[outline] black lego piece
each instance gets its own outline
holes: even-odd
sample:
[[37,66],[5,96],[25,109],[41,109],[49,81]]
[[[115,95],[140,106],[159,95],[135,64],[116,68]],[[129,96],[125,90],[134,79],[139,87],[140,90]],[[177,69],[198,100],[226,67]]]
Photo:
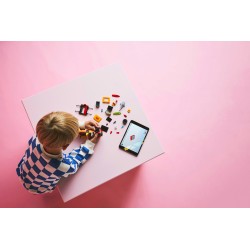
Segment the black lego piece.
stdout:
[[109,128],[103,125],[102,124],[101,129],[102,131],[107,133],[107,132]]
[[113,109],[113,107],[109,105],[107,109],[107,111],[111,113]]
[[99,133],[98,134],[99,137],[103,135],[102,130],[100,128],[96,127],[95,129],[95,133]]
[[127,119],[123,119],[123,125],[126,125],[127,123]]
[[109,117],[108,116],[106,120],[109,122],[113,121],[111,120],[113,119]]

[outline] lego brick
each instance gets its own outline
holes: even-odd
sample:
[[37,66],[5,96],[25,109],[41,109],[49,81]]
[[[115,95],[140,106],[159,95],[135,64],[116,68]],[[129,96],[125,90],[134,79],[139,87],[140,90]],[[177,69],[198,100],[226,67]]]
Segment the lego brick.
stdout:
[[110,116],[113,109],[113,107],[112,106],[108,106],[106,111],[105,112],[106,115],[109,116]]
[[94,115],[93,119],[97,122],[99,123],[102,119],[99,115],[95,114],[97,115]]
[[96,108],[99,108],[100,106],[100,101],[96,101]]
[[111,120],[113,119],[109,117],[108,116],[106,120],[109,122],[113,121]]
[[103,125],[102,124],[101,129],[103,132],[107,132],[109,128]]
[[103,103],[108,104],[110,103],[110,97],[103,97],[102,100]]

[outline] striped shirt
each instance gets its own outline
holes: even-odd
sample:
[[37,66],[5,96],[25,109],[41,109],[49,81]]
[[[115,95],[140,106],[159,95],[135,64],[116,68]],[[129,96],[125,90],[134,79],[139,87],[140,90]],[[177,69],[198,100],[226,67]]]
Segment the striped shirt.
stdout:
[[52,192],[55,188],[61,177],[67,177],[68,175],[76,173],[79,168],[93,153],[93,149],[95,144],[88,140],[87,140],[85,144],[81,144],[80,147],[73,150],[68,154],[62,153],[58,155],[52,155],[46,152],[36,136],[34,136],[28,141],[29,146],[21,160],[18,165],[16,171],[24,187],[31,193],[38,194]]

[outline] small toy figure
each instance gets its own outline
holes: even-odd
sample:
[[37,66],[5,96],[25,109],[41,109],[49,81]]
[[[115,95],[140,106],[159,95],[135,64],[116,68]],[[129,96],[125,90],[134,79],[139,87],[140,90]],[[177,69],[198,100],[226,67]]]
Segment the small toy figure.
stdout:
[[119,110],[120,112],[122,108],[123,109],[125,106],[125,102],[124,101],[120,103],[120,110]]
[[93,115],[89,113],[88,112],[89,108],[91,110],[93,110],[93,108],[90,108],[88,105],[84,104],[80,104],[82,105],[77,105],[75,106],[80,106],[80,110],[78,111],[74,111],[77,112],[82,115],[86,116],[89,115]]

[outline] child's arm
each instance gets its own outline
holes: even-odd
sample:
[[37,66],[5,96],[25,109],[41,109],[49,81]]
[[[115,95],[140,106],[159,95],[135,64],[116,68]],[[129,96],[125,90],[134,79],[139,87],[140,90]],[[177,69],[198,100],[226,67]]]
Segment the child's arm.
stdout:
[[81,165],[86,162],[89,158],[94,152],[93,150],[95,145],[95,144],[99,138],[98,137],[97,139],[98,135],[97,133],[94,138],[90,141],[91,140],[88,140],[78,148],[74,149],[72,152],[67,155],[64,155],[63,159],[58,169],[59,170],[63,172],[62,176],[66,177],[70,174],[75,174]]

